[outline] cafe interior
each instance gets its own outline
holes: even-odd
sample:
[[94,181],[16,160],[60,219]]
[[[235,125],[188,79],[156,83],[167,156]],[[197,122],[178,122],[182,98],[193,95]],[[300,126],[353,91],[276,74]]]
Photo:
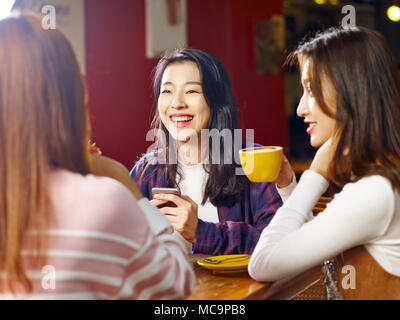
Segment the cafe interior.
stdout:
[[[386,39],[400,68],[400,1],[390,0],[273,0],[103,0],[0,0],[0,14],[6,15],[12,9],[35,11],[45,17],[52,14],[51,8],[55,8],[56,22],[69,38],[76,53],[88,88],[88,105],[92,140],[105,156],[115,159],[130,170],[138,160],[154,142],[148,135],[153,115],[157,107],[154,97],[152,84],[155,66],[163,53],[178,47],[201,49],[217,57],[225,67],[230,79],[237,108],[240,128],[254,130],[254,142],[266,146],[281,146],[298,178],[309,167],[316,151],[310,144],[305,122],[295,113],[303,92],[300,82],[300,72],[298,66],[289,66],[285,64],[287,56],[301,40],[313,33],[346,23],[354,23],[380,32]],[[192,260],[196,275],[195,287],[189,299],[200,300],[229,299],[278,299],[315,300],[334,299],[325,284],[330,266],[328,260],[323,270],[318,266],[295,277],[271,283],[262,283],[251,279],[247,273],[223,273],[213,272],[196,263],[199,257],[195,256]],[[313,210],[314,214],[322,212],[331,198],[322,196]],[[356,261],[359,257],[353,252],[348,255],[349,261]],[[346,292],[344,298],[361,298]],[[347,274],[339,274],[340,280]]]
[[254,129],[254,142],[264,145],[283,145],[285,154],[293,161],[296,173],[300,173],[307,167],[315,152],[308,142],[304,125],[295,112],[302,93],[298,68],[285,66],[284,62],[288,54],[306,36],[315,32],[340,25],[350,11],[342,10],[347,5],[352,5],[356,12],[355,23],[381,32],[390,45],[398,64],[400,64],[400,43],[397,38],[400,29],[399,16],[399,2],[390,0],[360,0],[354,1],[332,0],[278,0],[274,1],[252,0],[191,0],[183,1],[167,0],[152,11],[151,1],[109,0],[50,1],[30,0],[2,0],[1,4],[3,12],[7,14],[11,7],[38,10],[46,4],[54,3],[59,24],[72,41],[89,89],[89,105],[93,139],[104,154],[116,159],[130,168],[154,141],[146,137],[155,107],[152,85],[153,71],[161,54],[166,51],[183,46],[207,51],[219,59],[227,70],[238,109],[240,129]]
[[[400,43],[397,38],[400,28],[396,1],[384,0],[343,1],[339,0],[278,0],[274,1],[252,0],[189,0],[185,5],[185,17],[174,16],[175,1],[166,1],[165,12],[159,12],[168,23],[178,23],[177,19],[185,19],[182,34],[186,46],[206,51],[217,57],[228,71],[239,113],[239,122],[242,129],[254,129],[254,141],[262,145],[284,145],[285,154],[299,165],[299,173],[312,157],[315,151],[309,144],[303,124],[295,111],[301,95],[298,69],[282,66],[287,54],[304,36],[312,32],[339,25],[346,14],[341,12],[346,3],[356,8],[356,24],[378,30],[384,35],[400,64]],[[152,89],[152,73],[161,49],[150,48],[151,32],[163,31],[163,25],[158,30],[157,23],[162,19],[146,17],[146,1],[114,0],[85,0],[84,5],[84,22],[82,31],[84,40],[82,56],[90,96],[89,102],[93,139],[106,155],[113,157],[129,168],[151,144],[146,138],[155,104]],[[180,47],[179,38],[176,43],[165,40],[169,48]]]

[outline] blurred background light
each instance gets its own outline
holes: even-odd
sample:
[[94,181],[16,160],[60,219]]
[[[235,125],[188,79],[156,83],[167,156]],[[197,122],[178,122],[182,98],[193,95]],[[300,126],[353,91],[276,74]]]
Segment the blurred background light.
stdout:
[[390,6],[387,11],[387,15],[390,20],[396,22],[400,21],[400,7],[393,5],[394,6]]
[[312,0],[317,4],[322,5],[327,3],[327,0]]

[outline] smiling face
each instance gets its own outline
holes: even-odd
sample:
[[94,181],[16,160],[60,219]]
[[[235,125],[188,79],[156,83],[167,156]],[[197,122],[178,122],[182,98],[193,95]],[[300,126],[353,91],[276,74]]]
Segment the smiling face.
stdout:
[[207,103],[202,89],[200,72],[196,63],[191,61],[184,61],[170,64],[164,71],[161,82],[160,94],[158,98],[158,109],[161,120],[174,139],[181,142],[186,142],[194,133],[200,138],[201,129],[207,128],[208,123],[210,116],[210,109]]
[[[304,117],[304,122],[308,125],[307,132],[310,136],[310,142],[313,147],[319,147],[331,137],[332,137],[335,129],[336,119],[329,116],[323,112],[312,89],[311,82],[311,66],[310,59],[304,58],[300,62],[302,73],[301,80],[304,92],[297,109],[297,115],[300,117]],[[323,100],[331,112],[335,115],[336,113],[336,95],[334,87],[328,79],[326,75],[321,75],[321,83]]]

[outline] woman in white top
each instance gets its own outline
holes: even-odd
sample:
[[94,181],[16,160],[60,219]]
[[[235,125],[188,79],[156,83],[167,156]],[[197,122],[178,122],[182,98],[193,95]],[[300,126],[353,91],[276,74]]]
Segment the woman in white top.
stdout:
[[[258,281],[273,281],[300,273],[348,249],[362,245],[382,268],[391,275],[400,277],[400,125],[400,84],[399,73],[394,59],[386,42],[381,35],[374,31],[359,27],[346,29],[331,29],[300,45],[291,57],[299,61],[304,92],[296,112],[304,119],[312,146],[319,147],[309,170],[304,172],[298,184],[280,181],[280,185],[289,185],[281,191],[285,203],[278,211],[270,224],[263,232],[251,258],[248,269],[251,276]],[[314,218],[311,213],[313,207],[330,183],[339,190],[323,212]],[[286,176],[292,176],[286,167]]]

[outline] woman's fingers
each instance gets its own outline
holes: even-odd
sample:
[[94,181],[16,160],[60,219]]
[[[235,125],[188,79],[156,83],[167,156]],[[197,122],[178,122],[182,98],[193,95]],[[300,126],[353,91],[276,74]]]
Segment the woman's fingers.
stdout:
[[182,215],[182,210],[178,209],[180,208],[172,207],[162,207],[164,208],[159,208],[160,212],[164,214],[165,215],[169,215],[176,216],[178,217]]
[[185,195],[178,196],[171,194],[157,194],[153,197],[159,201],[164,201],[174,203],[177,207],[166,206],[159,209],[161,213],[165,216],[177,232],[181,234],[187,241],[192,242],[196,241],[196,233],[198,222],[198,206],[189,196]]
[[319,148],[315,155],[310,167],[310,169],[320,174],[326,178],[327,179],[329,179],[328,170],[329,172],[329,165],[331,164],[336,148],[335,142],[331,136],[320,148]]
[[174,203],[177,207],[182,206],[186,206],[188,205],[188,201],[183,199],[179,196],[171,194],[165,194],[159,193],[161,194],[156,194],[152,197],[155,199],[160,200],[170,201]]
[[275,181],[275,182],[278,187],[279,188],[283,188],[291,184],[293,177],[294,174],[289,162],[285,156],[283,158],[280,174],[279,172],[278,178]]
[[164,204],[168,202],[168,201],[165,200],[153,199],[149,201],[153,206],[157,207]]
[[196,233],[197,223],[193,223],[190,219],[188,221],[188,216],[189,212],[186,210],[178,208],[165,207],[160,209],[159,209],[164,215],[171,224],[176,231],[181,234],[181,236],[190,242],[195,242],[196,238]]
[[182,193],[181,198],[189,202],[194,206],[197,207],[197,205],[188,195],[184,194],[183,195]]

